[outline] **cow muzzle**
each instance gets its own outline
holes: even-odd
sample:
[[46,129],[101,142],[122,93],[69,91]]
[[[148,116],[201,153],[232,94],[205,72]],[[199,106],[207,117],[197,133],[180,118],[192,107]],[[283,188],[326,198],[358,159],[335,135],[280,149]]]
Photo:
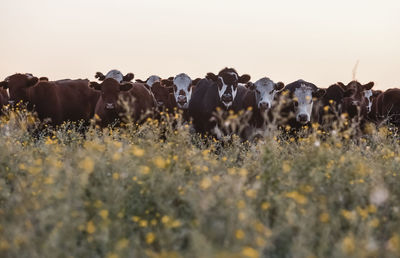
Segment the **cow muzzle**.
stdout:
[[307,114],[299,114],[296,118],[296,120],[302,124],[307,124],[305,123],[309,122],[309,118]]
[[233,98],[231,94],[223,94],[221,98],[222,102],[227,103],[232,102],[233,100]]
[[270,103],[266,102],[260,102],[258,106],[260,107],[258,108],[262,111],[265,111],[269,109],[270,107]]
[[182,95],[179,95],[177,98],[177,103],[181,105],[182,106],[187,103],[187,97]]
[[9,100],[8,103],[9,105],[14,106],[15,102],[14,100]]
[[105,106],[105,108],[110,110],[115,109],[115,107],[114,103],[106,103]]

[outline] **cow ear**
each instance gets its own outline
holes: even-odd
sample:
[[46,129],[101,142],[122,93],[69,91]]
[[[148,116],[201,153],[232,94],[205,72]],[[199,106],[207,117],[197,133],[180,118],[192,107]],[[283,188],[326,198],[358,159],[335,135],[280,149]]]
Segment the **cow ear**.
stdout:
[[131,89],[132,89],[133,85],[132,83],[123,83],[125,84],[120,84],[120,91],[127,91]]
[[173,81],[174,79],[174,77],[172,76],[168,78],[168,80]]
[[169,87],[173,85],[173,81],[169,79],[165,80],[164,78],[161,82],[163,82],[161,83],[167,87]]
[[89,82],[89,87],[93,88],[94,90],[101,91],[101,84],[100,84],[96,82]]
[[313,97],[318,98],[320,98],[324,96],[326,92],[326,90],[324,89],[316,89],[318,90],[312,93]]
[[284,83],[282,82],[278,82],[274,85],[274,89],[277,91],[281,91],[284,87]]
[[100,72],[96,72],[95,76],[94,77],[101,81],[104,81],[105,79],[105,75],[104,75]]
[[139,83],[145,83],[147,82],[140,79],[136,79],[135,81]]
[[31,87],[37,84],[39,80],[37,77],[33,77],[29,78],[27,83],[27,87]]
[[372,89],[373,85],[374,87],[374,82],[370,82],[364,85],[363,86],[364,90],[368,90]]
[[8,89],[8,82],[7,81],[4,81],[0,82],[0,87],[5,88],[3,89]]
[[355,91],[354,89],[347,89],[349,90],[345,90],[343,96],[344,97],[350,97],[354,95]]
[[338,87],[339,86],[344,90],[346,90],[346,86],[341,82],[337,82]]
[[133,80],[134,78],[134,74],[133,73],[129,73],[124,76],[123,77],[123,81],[129,82]]
[[202,78],[196,78],[196,79],[192,81],[192,85],[195,86],[196,86],[201,79]]
[[49,79],[46,77],[41,77],[40,76],[39,81],[47,81],[48,83]]
[[247,74],[243,74],[245,75],[240,76],[238,80],[239,83],[247,83],[249,80],[250,82],[251,76]]
[[217,82],[218,78],[218,76],[213,73],[207,73],[206,78],[215,82]]
[[245,87],[246,85],[246,89],[247,88],[250,90],[255,90],[256,88],[255,84],[251,82],[247,82],[249,83],[246,83]]

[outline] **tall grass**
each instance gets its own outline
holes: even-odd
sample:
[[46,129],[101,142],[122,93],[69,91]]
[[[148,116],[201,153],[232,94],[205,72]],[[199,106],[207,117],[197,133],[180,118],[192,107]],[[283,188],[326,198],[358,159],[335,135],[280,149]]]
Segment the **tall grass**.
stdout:
[[373,129],[363,138],[353,138],[347,130],[336,130],[326,135],[317,130],[298,139],[275,131],[255,143],[243,142],[233,135],[227,142],[203,138],[190,132],[190,125],[180,122],[180,115],[163,114],[161,121],[149,119],[142,125],[129,124],[119,128],[107,128],[102,130],[92,125],[84,134],[77,124],[65,124],[56,129],[42,128],[33,115],[23,111],[15,111],[2,118],[0,127],[0,257],[246,257],[400,257],[400,162],[398,137],[385,128]]

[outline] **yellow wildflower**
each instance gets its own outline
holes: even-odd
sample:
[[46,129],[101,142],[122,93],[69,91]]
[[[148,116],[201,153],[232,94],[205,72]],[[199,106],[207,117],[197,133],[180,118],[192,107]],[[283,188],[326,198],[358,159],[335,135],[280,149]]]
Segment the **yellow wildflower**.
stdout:
[[155,161],[153,161],[156,166],[157,167],[161,169],[165,168],[166,166],[166,162],[162,157],[158,156],[153,160]]
[[108,218],[109,213],[108,210],[103,209],[103,210],[100,211],[99,214],[104,220]]
[[203,178],[203,179],[200,183],[200,187],[204,190],[208,189],[212,184],[212,180],[210,178],[206,177],[207,178]]
[[250,247],[244,247],[242,250],[242,255],[249,258],[258,258],[259,256],[259,252],[256,250]]
[[145,152],[144,149],[142,149],[136,146],[133,146],[131,151],[133,155],[138,156],[136,157],[141,157],[143,156]]
[[330,216],[327,212],[323,212],[325,213],[320,214],[319,219],[322,223],[327,223],[329,221],[330,217]]
[[90,220],[87,224],[86,226],[86,230],[89,234],[93,234],[96,230],[95,226],[94,225],[93,221]]
[[78,167],[87,173],[92,173],[94,169],[94,164],[93,160],[89,157],[85,157],[79,164]]
[[146,234],[146,243],[148,244],[152,244],[155,240],[156,237],[154,233],[150,232]]
[[237,231],[236,229],[235,236],[238,240],[239,238],[239,240],[244,238],[245,234],[241,229],[238,229]]
[[299,192],[294,191],[292,192],[286,193],[286,197],[290,198],[294,200],[299,204],[305,204],[307,203],[307,199],[304,195],[297,193]]
[[341,247],[344,253],[349,254],[353,253],[355,249],[355,242],[353,236],[348,236],[343,239]]

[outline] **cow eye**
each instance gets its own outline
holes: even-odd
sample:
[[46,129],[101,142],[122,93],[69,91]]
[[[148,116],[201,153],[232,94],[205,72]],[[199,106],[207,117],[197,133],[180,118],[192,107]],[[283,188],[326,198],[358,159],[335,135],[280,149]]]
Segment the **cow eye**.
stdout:
[[269,92],[269,94],[273,94],[274,90],[273,90]]
[[294,101],[294,106],[297,107],[298,106],[298,102],[296,101]]
[[260,91],[258,90],[255,91],[257,92],[255,93],[260,94]]

